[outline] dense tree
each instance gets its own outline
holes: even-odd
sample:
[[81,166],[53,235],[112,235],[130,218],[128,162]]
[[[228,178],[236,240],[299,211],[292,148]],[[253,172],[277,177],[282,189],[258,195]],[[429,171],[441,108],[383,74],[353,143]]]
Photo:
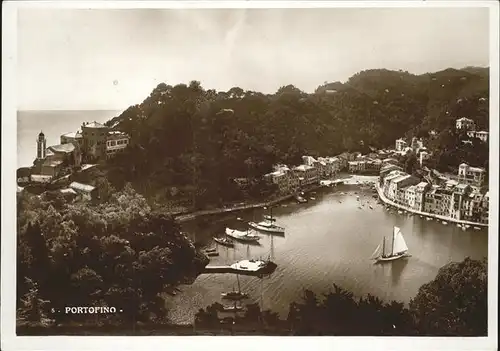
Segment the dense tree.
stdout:
[[[345,151],[367,151],[369,146],[378,147],[393,146],[394,140],[404,135],[428,137],[431,129],[440,134],[430,147],[434,155],[431,163],[442,169],[445,164],[455,167],[463,161],[482,167],[487,160],[487,147],[474,141],[472,148],[448,133],[453,130],[456,117],[468,116],[474,118],[480,128],[488,128],[488,69],[458,70],[450,69],[430,74],[415,75],[403,71],[373,70],[362,71],[345,82],[326,83],[317,89],[315,94],[307,94],[292,85],[280,87],[275,94],[267,95],[234,87],[226,92],[218,92],[204,89],[199,82],[170,86],[162,83],[140,104],[131,107],[107,124],[131,134],[131,146],[122,154],[114,158],[105,171],[112,185],[119,190],[128,181],[149,199],[156,199],[164,203],[177,202],[198,208],[229,201],[240,201],[245,198],[259,196],[259,191],[247,192],[233,188],[232,178],[259,179],[265,173],[270,171],[275,162],[299,164],[302,155],[333,155]],[[177,188],[175,196],[164,189]]]
[[[171,217],[151,210],[144,197],[136,193],[130,185],[126,185],[120,192],[111,194],[107,202],[93,204],[81,201],[59,204],[59,209],[55,210],[54,204],[60,200],[57,196],[46,194],[40,198],[26,193],[21,196],[18,217],[18,305],[20,321],[33,322],[38,315],[43,320],[50,318],[58,322],[89,319],[89,315],[74,315],[62,313],[65,306],[113,306],[124,311],[120,314],[103,317],[119,322],[162,320],[167,315],[161,295],[166,285],[173,285],[192,280],[207,262],[207,258],[196,251],[193,245],[179,230],[179,226]],[[49,301],[50,311],[44,309]]]
[[487,260],[478,261],[467,258],[459,263],[451,263],[441,268],[434,280],[420,288],[418,294],[410,303],[410,308],[415,317],[418,329],[422,335],[463,336],[487,336],[487,328],[488,303],[487,294]]

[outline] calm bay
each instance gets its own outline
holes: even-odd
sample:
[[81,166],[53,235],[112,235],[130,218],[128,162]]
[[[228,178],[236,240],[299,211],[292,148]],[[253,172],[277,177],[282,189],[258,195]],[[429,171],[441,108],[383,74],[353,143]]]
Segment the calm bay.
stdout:
[[[453,224],[445,224],[387,210],[372,197],[372,191],[355,185],[341,185],[337,187],[318,191],[307,204],[284,203],[272,209],[278,224],[286,227],[285,237],[261,233],[260,245],[236,243],[234,248],[218,247],[219,257],[211,257],[211,265],[229,264],[242,259],[266,259],[270,256],[278,266],[272,275],[263,279],[245,276],[239,276],[241,290],[251,295],[248,302],[260,303],[263,308],[279,312],[282,318],[286,318],[291,302],[300,300],[304,289],[309,289],[319,294],[326,293],[336,284],[351,291],[357,296],[372,294],[386,301],[395,300],[407,303],[416,295],[420,286],[434,279],[439,269],[450,262],[463,260],[467,256],[478,260],[488,255],[488,229],[478,231],[471,229],[464,231]],[[182,292],[166,298],[170,318],[177,323],[191,323],[197,310],[216,302],[221,302],[221,293],[238,288],[235,274],[201,274],[192,285],[180,286]],[[193,239],[210,247],[212,235],[222,235],[225,227],[245,229],[248,221],[261,219],[267,210],[259,209],[251,211],[222,215],[209,223],[196,221],[183,224],[183,230]],[[412,257],[385,264],[375,264],[369,258],[384,236],[391,237],[394,225],[401,228]]]

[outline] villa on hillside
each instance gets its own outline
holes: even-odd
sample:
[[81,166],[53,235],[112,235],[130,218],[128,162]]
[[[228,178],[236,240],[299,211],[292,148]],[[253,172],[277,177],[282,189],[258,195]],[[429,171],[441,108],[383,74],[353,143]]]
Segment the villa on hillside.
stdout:
[[464,117],[463,117],[456,120],[456,129],[459,130],[463,130],[467,131],[471,130],[475,130],[475,124],[474,120]]
[[458,179],[462,182],[472,185],[477,186],[482,186],[484,182],[485,178],[485,174],[486,172],[484,168],[478,167],[471,167],[465,163],[461,163],[459,167],[458,172]]
[[472,130],[467,132],[467,136],[471,137],[469,138],[474,138],[479,139],[484,142],[487,142],[488,140],[489,133],[486,131],[476,131]]

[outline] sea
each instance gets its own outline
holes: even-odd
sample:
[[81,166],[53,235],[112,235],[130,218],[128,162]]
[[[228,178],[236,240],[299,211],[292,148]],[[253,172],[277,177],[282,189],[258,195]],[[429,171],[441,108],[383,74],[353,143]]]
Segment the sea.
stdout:
[[119,116],[122,111],[116,110],[75,110],[65,111],[61,110],[51,111],[17,111],[17,167],[28,167],[32,165],[36,155],[36,142],[38,135],[42,130],[45,135],[47,140],[47,146],[60,144],[60,135],[70,132],[75,132],[80,129],[82,123],[95,121],[100,123],[104,123],[116,116]]

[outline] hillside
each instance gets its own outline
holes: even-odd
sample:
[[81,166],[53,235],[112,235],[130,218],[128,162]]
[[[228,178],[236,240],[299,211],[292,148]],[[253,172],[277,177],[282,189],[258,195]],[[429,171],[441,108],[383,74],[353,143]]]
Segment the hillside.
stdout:
[[489,92],[488,69],[468,68],[463,70],[449,69],[439,72],[416,75],[407,72],[378,69],[359,72],[343,83],[335,82],[319,86],[314,94],[307,94],[290,85],[280,88],[275,94],[267,95],[235,87],[226,92],[205,89],[197,82],[172,86],[163,83],[157,86],[142,103],[130,107],[107,124],[131,134],[131,147],[123,154],[115,158],[107,170],[111,182],[119,188],[129,180],[145,195],[163,200],[179,197],[190,198],[199,206],[206,204],[239,199],[249,196],[258,197],[266,193],[265,185],[254,180],[246,195],[242,193],[230,179],[243,177],[254,179],[271,170],[272,165],[277,162],[297,164],[301,155],[334,155],[344,151],[364,151],[368,146],[385,147],[394,145],[394,140],[402,136],[427,135],[429,131],[448,132],[453,128],[456,117],[467,116],[474,118],[479,128],[488,129],[488,100]]

